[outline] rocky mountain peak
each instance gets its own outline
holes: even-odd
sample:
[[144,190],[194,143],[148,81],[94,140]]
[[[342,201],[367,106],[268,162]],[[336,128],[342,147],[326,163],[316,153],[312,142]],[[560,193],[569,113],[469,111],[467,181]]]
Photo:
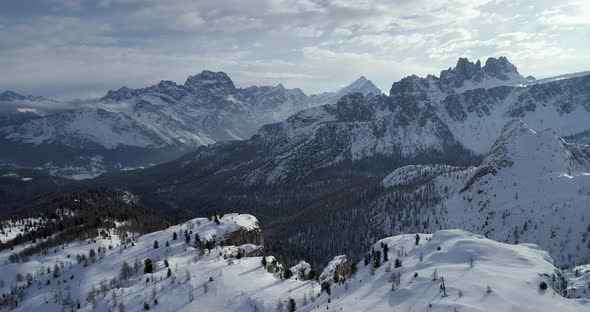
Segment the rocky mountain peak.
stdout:
[[482,81],[484,77],[484,71],[482,70],[481,63],[479,60],[475,63],[471,62],[466,58],[459,58],[456,65],[453,69],[450,68],[446,70],[441,71],[440,76],[440,84],[443,89],[451,88],[451,89],[463,87],[465,81],[472,81],[478,83]]
[[381,90],[375,86],[372,82],[363,76],[361,76],[356,80],[352,83],[345,87],[338,92],[343,95],[350,93],[359,92],[363,94],[372,94],[377,95],[381,94]]
[[235,92],[236,88],[233,82],[226,73],[222,72],[215,72],[207,70],[203,70],[202,72],[196,75],[188,77],[184,85],[186,88],[194,90],[207,90],[225,93],[226,94]]
[[129,99],[137,95],[138,94],[138,90],[129,88],[127,86],[123,86],[117,90],[109,90],[105,96],[100,99],[100,101],[113,102],[121,101]]
[[[418,75],[412,75],[399,80],[401,81],[394,82],[390,91],[391,96],[403,94],[414,94],[421,93],[427,91],[430,87],[429,79],[425,79],[417,76]],[[436,76],[429,76],[432,77]]]
[[366,121],[371,119],[373,115],[372,107],[366,103],[368,99],[371,95],[366,96],[361,93],[358,92],[354,93],[350,93],[343,96],[339,99],[336,105],[338,118],[341,121]]
[[519,75],[517,68],[513,64],[509,62],[507,58],[503,56],[496,59],[492,57],[488,58],[485,65],[482,69],[491,77],[496,78],[502,80],[506,80],[510,79],[509,74],[514,74]]

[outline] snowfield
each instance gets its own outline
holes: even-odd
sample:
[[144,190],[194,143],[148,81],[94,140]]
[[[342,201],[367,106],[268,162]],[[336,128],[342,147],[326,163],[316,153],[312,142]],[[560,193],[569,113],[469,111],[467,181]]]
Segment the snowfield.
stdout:
[[[353,280],[332,288],[332,303],[323,302],[319,310],[340,311],[584,311],[590,308],[590,301],[583,299],[566,299],[557,294],[548,286],[547,290],[541,290],[539,286],[544,280],[549,286],[553,274],[559,274],[547,253],[530,244],[510,245],[501,243],[461,230],[444,230],[430,234],[421,234],[418,246],[414,235],[401,235],[380,240],[372,248],[382,251],[381,243],[387,244],[389,249],[389,261],[383,263],[371,275],[372,262],[365,267],[363,263],[358,263],[359,271]],[[440,288],[443,278],[446,286],[446,297]],[[395,259],[401,260],[401,267],[395,268]],[[437,278],[433,280],[435,269]],[[473,267],[469,264],[473,258]]]
[[[144,311],[148,309],[158,311],[287,311],[292,303],[298,311],[580,311],[590,308],[590,301],[586,299],[571,299],[562,297],[564,276],[553,264],[548,253],[531,244],[512,245],[501,243],[461,230],[439,231],[433,234],[420,234],[417,244],[414,233],[381,239],[372,247],[373,253],[379,251],[378,257],[370,257],[366,266],[361,260],[354,271],[345,255],[335,257],[321,274],[319,280],[301,280],[302,272],[308,275],[311,268],[303,261],[291,268],[293,275],[288,279],[282,278],[281,266],[274,257],[265,255],[266,268],[262,266],[261,246],[246,244],[239,246],[211,246],[211,251],[194,245],[194,235],[222,242],[236,232],[260,231],[256,217],[244,214],[228,214],[218,219],[199,218],[156,232],[140,236],[112,230],[93,239],[66,244],[32,257],[27,263],[9,263],[8,256],[26,245],[1,252],[0,291],[6,295],[13,291],[19,303],[13,305],[14,311]],[[569,286],[569,293],[583,292],[585,286],[579,274]],[[144,273],[147,264],[144,259],[151,259],[153,267],[152,273]],[[387,260],[383,258],[383,243],[388,245]],[[443,277],[446,285],[446,296],[440,288]],[[540,289],[543,282],[547,284],[547,289]],[[89,256],[78,260],[81,253]],[[123,271],[124,262],[130,265]],[[191,238],[187,244],[185,233]]]

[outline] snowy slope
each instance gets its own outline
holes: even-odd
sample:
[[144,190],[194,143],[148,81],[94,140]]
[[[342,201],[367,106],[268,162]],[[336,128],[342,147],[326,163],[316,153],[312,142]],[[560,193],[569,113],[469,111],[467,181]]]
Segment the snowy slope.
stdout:
[[[590,146],[567,143],[550,130],[535,132],[519,121],[514,121],[506,125],[481,166],[460,171],[444,172],[415,191],[427,188],[439,198],[440,203],[425,209],[418,217],[421,221],[436,217],[438,224],[430,224],[427,228],[431,230],[442,228],[460,228],[483,234],[494,239],[511,243],[520,242],[534,243],[549,251],[558,265],[564,266],[590,262],[590,212],[587,208],[590,203]],[[385,186],[396,186],[391,182],[420,173],[406,173],[414,171],[412,167],[399,169],[384,181]]]
[[585,264],[587,265],[582,265],[573,267],[569,269],[564,272],[565,276],[568,281],[568,292],[570,292],[572,296],[590,299],[590,264]]
[[[261,257],[248,257],[237,259],[238,247],[234,246],[217,247],[200,254],[194,246],[194,235],[198,234],[201,240],[216,238],[220,242],[238,231],[259,231],[256,218],[250,215],[228,214],[219,219],[219,224],[206,218],[197,218],[165,230],[126,240],[117,231],[111,230],[108,237],[97,236],[94,240],[74,242],[55,249],[46,254],[32,257],[29,262],[13,264],[7,261],[7,256],[25,246],[0,253],[3,268],[0,273],[0,278],[5,284],[0,291],[5,292],[14,284],[15,274],[20,273],[25,277],[29,272],[35,279],[26,292],[25,300],[19,303],[16,311],[29,311],[41,309],[48,311],[61,311],[65,299],[70,297],[73,302],[80,301],[82,311],[92,311],[92,304],[86,300],[91,289],[96,289],[96,311],[120,308],[115,302],[123,304],[126,311],[141,311],[145,300],[155,309],[152,294],[155,290],[159,309],[166,311],[190,311],[196,308],[205,311],[251,311],[255,305],[262,311],[272,311],[280,298],[309,295],[318,287],[311,282],[293,280],[282,280],[275,274],[267,272],[261,265]],[[147,258],[153,259],[154,274],[133,273],[129,280],[110,283],[114,279],[119,280],[122,265],[124,261],[133,266],[136,261],[142,262]],[[88,255],[91,249],[96,250],[105,248],[94,259],[88,258],[80,263],[76,262],[76,254]],[[238,246],[246,254],[256,252],[259,246],[247,244]],[[46,273],[47,268],[53,271],[55,263],[60,267],[60,275],[58,279],[51,273]],[[185,243],[184,230],[191,231],[192,243]],[[164,265],[164,260],[168,261],[172,276],[167,278],[168,269]],[[159,242],[159,248],[153,249],[154,240]],[[179,233],[177,240],[173,240],[173,232]],[[269,263],[274,259],[267,256]],[[146,283],[146,278],[151,278],[150,282]]]
[[[421,310],[446,311],[456,308],[460,311],[556,311],[579,311],[588,307],[590,301],[582,299],[567,299],[561,296],[563,276],[553,265],[547,253],[530,244],[510,245],[497,242],[460,230],[440,231],[433,234],[421,234],[419,244],[415,246],[415,236],[410,234],[386,238],[374,244],[373,250],[382,250],[382,244],[389,245],[388,262],[380,259],[381,265],[373,270],[373,259],[366,267],[362,262],[357,264],[358,272],[351,272],[350,262],[343,256],[334,257],[320,276],[321,283],[330,283],[330,295],[320,289],[320,282],[303,280],[296,274],[286,280],[275,269],[280,267],[272,256],[266,256],[267,268],[263,268],[259,247],[251,244],[236,246],[215,246],[211,250],[194,248],[194,236],[226,238],[237,230],[259,231],[256,219],[249,215],[228,214],[219,219],[219,224],[202,217],[161,231],[139,236],[124,237],[125,233],[110,229],[107,235],[97,235],[96,239],[73,242],[32,257],[27,263],[8,263],[7,258],[12,251],[0,251],[3,268],[0,272],[0,291],[8,296],[10,289],[18,285],[23,287],[14,291],[16,297],[22,296],[17,304],[12,303],[15,311],[59,311],[72,309],[83,311],[143,311],[146,303],[152,311],[286,311],[291,297],[298,311],[407,311],[417,309]],[[153,261],[153,273],[144,274],[142,266],[133,267],[147,258]],[[290,269],[294,273],[310,270],[304,261]],[[442,296],[439,289],[440,281],[444,276],[447,296]],[[98,251],[96,256],[78,260],[80,254],[89,255],[91,250]],[[392,277],[397,273],[400,281],[392,292]],[[130,265],[125,279],[121,273],[124,261]],[[184,241],[184,231],[192,231],[190,244]],[[14,281],[18,272],[23,276],[23,282]],[[546,291],[538,287],[544,281],[549,285]],[[439,280],[432,281],[432,273],[436,269]],[[401,260],[401,268],[393,265],[395,258]],[[158,248],[154,248],[154,240],[159,242]],[[180,234],[173,241],[173,233]],[[60,270],[55,275],[55,264]]]
[[92,144],[110,149],[120,146],[155,147],[160,147],[165,144],[155,134],[124,114],[120,113],[115,113],[100,109],[82,109],[28,121],[21,125],[2,128],[0,132],[8,139],[37,145],[41,144],[58,143],[65,146],[76,147]]
[[[567,299],[555,294],[550,285],[546,291],[538,288],[542,280],[549,284],[554,273],[558,276],[562,273],[554,267],[548,254],[535,246],[526,244],[516,245],[504,244],[460,230],[449,230],[426,234],[420,234],[419,246],[415,246],[415,236],[410,234],[386,238],[373,245],[374,250],[382,251],[381,244],[387,244],[389,249],[387,262],[381,261],[380,267],[376,268],[372,275],[373,260],[365,267],[362,262],[358,264],[358,272],[353,280],[332,288],[331,303],[323,301],[318,311],[499,311],[583,311],[590,306],[590,301],[581,299]],[[446,287],[446,296],[441,292],[440,287],[443,277]],[[395,268],[395,259],[401,260],[401,267]],[[436,269],[438,278],[433,281],[433,273]],[[399,283],[392,287],[395,279],[399,279]],[[472,257],[473,267],[469,266]]]

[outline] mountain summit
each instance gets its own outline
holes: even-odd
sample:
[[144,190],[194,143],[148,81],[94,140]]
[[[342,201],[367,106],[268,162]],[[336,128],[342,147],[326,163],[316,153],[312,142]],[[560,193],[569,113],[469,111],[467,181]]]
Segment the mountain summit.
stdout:
[[481,66],[481,61],[477,60],[475,63],[466,58],[459,58],[455,67],[441,71],[440,76],[428,75],[427,78],[421,78],[414,75],[405,78],[398,82],[394,83],[390,91],[391,95],[420,92],[431,96],[435,96],[440,93],[444,94],[459,93],[474,89],[481,88],[485,89],[500,86],[510,86],[528,83],[530,81],[520,75],[516,67],[505,57],[502,56],[498,58],[488,58],[484,66]]

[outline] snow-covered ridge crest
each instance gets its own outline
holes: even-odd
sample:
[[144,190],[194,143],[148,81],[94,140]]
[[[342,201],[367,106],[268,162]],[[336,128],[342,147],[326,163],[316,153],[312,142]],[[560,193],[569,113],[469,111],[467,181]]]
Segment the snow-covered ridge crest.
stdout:
[[368,254],[368,263],[358,262],[358,271],[354,279],[347,284],[332,286],[333,301],[329,305],[329,310],[358,311],[504,311],[580,311],[590,306],[590,301],[583,299],[568,299],[563,297],[567,291],[561,288],[562,272],[554,266],[548,253],[531,244],[510,245],[491,240],[462,230],[443,230],[430,234],[407,234],[390,237],[379,240]]
[[217,216],[210,218],[196,218],[185,222],[184,226],[198,233],[201,238],[208,241],[213,240],[221,244],[235,245],[232,240],[236,239],[235,234],[244,235],[248,233],[254,234],[252,239],[249,243],[262,245],[263,241],[262,236],[262,232],[257,220],[254,216],[247,214],[242,214],[233,213],[229,214],[225,214],[218,218]]
[[543,130],[538,132],[531,129],[521,120],[512,120],[505,125],[500,136],[495,142],[489,154],[470,179],[465,186],[464,191],[479,178],[487,174],[495,175],[504,168],[514,167],[531,176],[538,176],[548,173],[573,175],[582,173],[590,172],[590,147],[576,144],[570,144],[566,142],[550,129]]

